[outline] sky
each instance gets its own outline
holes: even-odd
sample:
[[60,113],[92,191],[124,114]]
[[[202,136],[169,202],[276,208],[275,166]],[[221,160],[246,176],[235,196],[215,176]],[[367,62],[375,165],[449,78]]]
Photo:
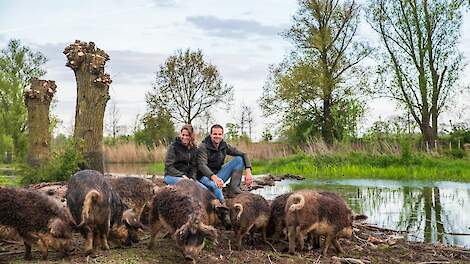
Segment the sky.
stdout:
[[[111,56],[104,70],[110,74],[113,81],[110,87],[111,100],[107,105],[115,104],[120,113],[120,123],[132,128],[137,116],[146,113],[145,93],[150,91],[158,67],[178,49],[201,49],[207,61],[217,66],[225,82],[233,86],[235,95],[231,110],[227,112],[221,107],[214,109],[214,121],[223,125],[235,121],[240,114],[240,104],[251,106],[255,114],[253,133],[254,139],[259,139],[264,127],[272,127],[272,118],[264,118],[258,104],[268,72],[269,65],[279,63],[292,47],[292,43],[282,37],[281,33],[289,28],[292,18],[298,7],[296,0],[261,0],[253,1],[203,0],[193,1],[171,0],[106,0],[96,1],[86,0],[74,1],[52,0],[37,1],[15,0],[0,0],[0,49],[4,47],[10,39],[19,39],[25,44],[43,53],[49,60],[45,66],[47,73],[43,79],[55,80],[58,87],[56,95],[57,103],[53,111],[63,122],[56,132],[71,133],[75,111],[76,87],[73,71],[65,66],[66,60],[62,50],[76,39],[95,42],[96,46],[106,51]],[[367,114],[361,125],[366,128],[374,121],[395,115],[397,111],[392,103],[383,99],[369,100]],[[461,47],[467,62],[470,54],[470,36],[470,18],[468,12],[464,16],[463,33]],[[361,37],[375,43],[378,37],[364,22],[358,31]],[[466,66],[463,81],[470,85],[470,68]],[[456,114],[451,111],[443,119]]]

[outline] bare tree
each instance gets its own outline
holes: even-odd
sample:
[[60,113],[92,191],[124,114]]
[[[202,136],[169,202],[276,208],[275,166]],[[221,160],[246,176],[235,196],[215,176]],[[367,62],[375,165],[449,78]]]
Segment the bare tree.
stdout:
[[112,99],[111,102],[110,106],[111,106],[108,111],[108,116],[107,129],[109,134],[115,139],[118,134],[123,132],[120,130],[124,127],[119,125],[120,120],[121,116],[119,109],[117,106],[116,102]]
[[146,94],[146,102],[151,112],[156,112],[160,109],[165,109],[176,122],[192,124],[193,120],[206,111],[208,111],[218,104],[226,102],[229,103],[233,96],[233,87],[224,83],[219,72],[215,66],[204,61],[203,55],[200,50],[193,52],[188,49],[185,51],[178,50],[175,55],[169,57],[159,69],[156,75],[155,82],[152,91]]
[[[253,116],[253,110],[251,106],[248,106],[244,104],[242,104],[240,108],[241,108],[241,110],[240,115],[238,120],[239,124],[238,126],[240,130],[240,134],[243,135],[248,135],[251,141],[252,128],[254,119]],[[248,130],[247,132],[245,129],[246,127]]]

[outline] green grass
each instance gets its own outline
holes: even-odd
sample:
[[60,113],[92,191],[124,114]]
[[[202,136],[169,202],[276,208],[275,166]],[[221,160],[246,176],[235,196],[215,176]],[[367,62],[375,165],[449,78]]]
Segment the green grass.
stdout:
[[5,186],[16,187],[21,186],[21,178],[19,177],[13,177],[15,178],[4,176],[5,175],[0,175],[0,186]]
[[394,155],[372,155],[357,153],[345,155],[319,155],[315,156],[301,155],[294,155],[286,158],[282,158],[269,161],[264,161],[254,162],[254,174],[263,174],[270,173],[274,175],[291,174],[301,175],[307,178],[318,179],[363,178],[382,179],[437,180],[463,181],[470,182],[470,163],[468,159],[453,159],[442,157],[439,158],[421,154],[402,157]]
[[149,166],[148,170],[148,174],[157,175],[163,175],[164,173],[164,163],[162,162],[157,162],[159,163],[155,163]]

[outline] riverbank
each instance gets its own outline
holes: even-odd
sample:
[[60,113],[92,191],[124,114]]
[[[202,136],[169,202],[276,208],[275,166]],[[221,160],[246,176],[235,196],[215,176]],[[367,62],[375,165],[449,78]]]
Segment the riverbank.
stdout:
[[419,180],[427,180],[434,181],[438,180],[470,182],[470,161],[467,159],[452,159],[444,157],[434,157],[427,155],[411,155],[406,157],[395,155],[373,155],[358,153],[343,155],[319,155],[313,156],[301,154],[269,161],[264,161],[254,162],[254,173],[259,174],[270,173],[274,175],[280,175],[288,173],[301,175],[309,179],[368,178],[368,179]]
[[[257,160],[253,161],[253,174],[267,174],[278,175],[291,174],[300,175],[308,179],[334,179],[349,178],[405,180],[456,181],[470,182],[470,162],[469,158],[455,159],[441,156],[435,157],[425,154],[396,155],[390,154],[385,154],[375,155],[360,153],[350,153],[343,155],[339,154],[319,155],[313,155],[301,154],[293,155],[283,158],[278,158],[270,160]],[[152,174],[163,175],[164,166],[161,162],[149,165],[148,174]]]
[[[287,254],[287,241],[277,242],[268,239],[272,245],[263,243],[258,236],[244,241],[244,250],[239,251],[233,250],[233,232],[219,229],[218,243],[207,243],[202,255],[197,259],[197,263],[311,263],[356,263],[360,264],[373,263],[470,263],[470,250],[456,246],[446,246],[439,243],[435,244],[406,241],[407,233],[399,232],[379,227],[366,223],[354,223],[355,235],[353,239],[340,239],[340,243],[346,254],[336,254],[332,249],[327,256],[322,256],[319,249],[309,249],[292,255]],[[73,235],[74,245],[78,248],[69,258],[64,259],[55,251],[50,252],[49,261],[41,261],[39,252],[33,248],[33,261],[27,263],[150,263],[182,263],[186,261],[172,239],[157,239],[155,249],[150,251],[146,247],[149,241],[150,233],[147,229],[141,237],[141,241],[131,247],[119,248],[111,244],[111,250],[98,252],[97,256],[91,257],[85,255],[83,251],[83,238],[78,234]],[[0,263],[25,263],[23,259],[24,248],[21,241],[8,238],[0,238]],[[54,184],[38,184],[28,187],[51,194],[55,198],[63,202],[66,187],[64,182]],[[279,178],[266,177],[262,182],[269,185]],[[154,177],[154,181],[156,185],[162,186],[161,177]],[[284,176],[291,178],[296,176]]]

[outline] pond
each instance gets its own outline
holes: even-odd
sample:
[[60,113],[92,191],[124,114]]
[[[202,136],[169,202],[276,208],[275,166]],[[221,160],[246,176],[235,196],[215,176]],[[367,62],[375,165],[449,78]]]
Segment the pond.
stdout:
[[149,169],[150,163],[106,163],[105,166],[105,172],[108,173],[118,174],[131,175],[147,175]]
[[368,216],[367,222],[385,228],[407,232],[402,234],[410,240],[463,246],[470,249],[470,183],[410,181],[405,181],[354,179],[344,179],[342,180],[306,180],[302,181],[292,180],[277,181],[275,186],[270,186],[253,191],[268,199],[272,199],[280,194],[299,189],[306,188],[317,190],[327,190],[337,193],[342,196],[356,213],[362,213]]

